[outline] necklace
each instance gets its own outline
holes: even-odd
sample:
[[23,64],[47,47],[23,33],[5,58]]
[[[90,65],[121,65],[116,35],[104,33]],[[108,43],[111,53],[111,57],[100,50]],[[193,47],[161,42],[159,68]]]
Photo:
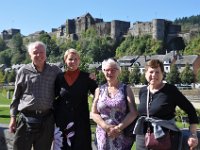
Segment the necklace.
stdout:
[[157,92],[164,87],[165,84],[164,83],[160,83],[162,84],[158,87],[160,88],[155,89],[151,89],[149,85],[149,89],[150,91],[149,94],[149,106],[148,104],[149,108],[152,103],[153,99],[153,95]]
[[153,94],[149,93],[149,108],[153,100]]

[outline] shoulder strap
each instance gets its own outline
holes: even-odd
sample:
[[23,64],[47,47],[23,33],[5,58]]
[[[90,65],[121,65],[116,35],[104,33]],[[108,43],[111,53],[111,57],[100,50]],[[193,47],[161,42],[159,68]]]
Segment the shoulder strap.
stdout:
[[128,85],[124,84],[123,89],[124,94],[126,101],[127,99],[127,89],[126,91],[127,86]]
[[147,118],[149,118],[149,100],[150,88],[151,87],[147,86],[147,99],[146,106],[147,114]]
[[127,85],[125,83],[123,87],[124,96],[126,103],[126,111],[129,112],[129,109],[127,97]]

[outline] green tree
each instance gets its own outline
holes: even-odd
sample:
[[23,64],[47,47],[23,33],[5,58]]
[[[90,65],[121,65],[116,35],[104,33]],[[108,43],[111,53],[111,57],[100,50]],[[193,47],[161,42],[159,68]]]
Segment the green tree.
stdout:
[[115,43],[114,42],[111,38],[104,36],[106,37],[99,36],[94,28],[90,28],[85,31],[87,32],[83,32],[81,33],[81,37],[80,39],[77,43],[77,50],[79,50],[81,54],[88,55],[86,56],[90,57],[92,62],[100,62],[105,59],[110,57],[114,57],[115,53],[113,48]]
[[129,77],[129,82],[132,84],[139,84],[140,82],[140,75],[141,77],[139,66],[135,64],[133,67],[133,70],[130,72]]
[[7,79],[7,81],[8,83],[13,82],[15,82],[16,73],[15,70],[11,70],[13,71],[9,72]]
[[145,77],[145,73],[143,73],[140,78],[140,82],[144,85],[147,85],[148,83]]
[[70,48],[74,48],[75,50],[78,42],[74,40],[68,39],[64,42],[61,42],[59,46],[60,50],[60,52],[62,55],[63,57],[65,52],[65,51],[69,49]]
[[18,64],[23,63],[23,62],[25,59],[25,53],[20,54],[22,53],[18,52],[17,52],[12,56],[11,60],[11,64]]
[[30,56],[27,51],[24,55],[25,55],[25,58],[22,63],[26,64],[31,62]]
[[93,39],[88,47],[89,51],[90,49],[89,53],[88,53],[91,58],[93,58],[93,62],[100,62],[104,60],[105,59],[112,57],[114,57],[115,54],[113,48],[114,42],[113,40],[106,37],[102,37],[98,36],[95,40],[95,38]]
[[39,40],[46,44],[47,47],[46,52],[47,57],[49,57],[49,56],[51,52],[51,48],[49,48],[50,43],[49,45],[51,38],[51,36],[47,33],[45,32],[41,34],[40,33]]
[[6,44],[2,38],[0,38],[0,52],[6,49]]
[[11,66],[12,49],[11,51],[11,49],[7,49],[1,52],[0,53],[0,64],[5,64],[7,66]]
[[21,35],[22,34],[17,33],[19,34],[14,35],[11,40],[11,41],[13,48],[12,48],[13,50],[11,54],[12,55],[11,60],[11,64],[18,64],[22,63],[25,59],[25,52],[26,54],[25,48],[23,44],[23,39]]
[[89,63],[91,62],[89,57],[81,54],[80,56],[81,60],[80,67],[79,65],[80,70],[85,71],[87,72],[88,70]]
[[48,61],[51,62],[55,62],[60,61],[60,55],[63,53],[61,53],[59,48],[56,43],[56,39],[55,38],[51,38],[51,36],[47,33],[43,33],[39,36],[39,40],[45,43],[47,47],[46,52]]
[[53,39],[51,39],[49,45],[48,45],[51,50],[51,55],[52,55],[56,57],[60,55],[59,47],[57,45],[55,40]]
[[184,69],[180,74],[181,82],[184,84],[190,84],[194,82],[195,78],[194,74],[192,69],[191,69],[189,64],[186,64],[185,68]]
[[97,76],[97,81],[99,85],[101,85],[107,82],[106,81],[106,80],[104,75],[102,71],[98,71]]
[[124,83],[129,84],[129,73],[128,69],[124,68],[122,68],[121,71],[121,73],[119,77],[119,80]]
[[200,15],[195,15],[197,16],[193,15],[189,17],[184,17],[175,19],[174,23],[177,24],[181,25],[181,27],[182,31],[187,32],[196,27],[196,28],[198,27],[199,29],[200,23]]
[[180,76],[180,74],[178,69],[176,65],[174,64],[172,64],[170,68],[170,72],[168,73],[167,73],[166,77],[166,81],[171,84],[179,84],[180,82],[179,74]]
[[14,51],[15,50],[21,54],[24,52],[23,45],[23,39],[21,35],[22,34],[17,33],[17,34],[13,36],[11,40]]

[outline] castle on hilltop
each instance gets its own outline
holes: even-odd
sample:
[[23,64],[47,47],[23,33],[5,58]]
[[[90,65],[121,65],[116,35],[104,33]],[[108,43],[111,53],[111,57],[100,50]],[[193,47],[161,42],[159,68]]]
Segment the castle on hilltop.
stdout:
[[88,13],[84,15],[76,18],[77,19],[68,19],[66,20],[66,24],[62,25],[58,28],[53,28],[52,30],[52,34],[55,34],[57,37],[64,36],[73,40],[77,40],[80,36],[81,32],[86,31],[87,29],[92,27],[96,29],[97,33],[101,36],[109,36],[114,39],[117,39],[123,37],[123,35],[127,34],[130,27],[130,22],[115,20],[114,20],[110,22],[104,22],[103,19],[97,18],[93,18],[90,13]]
[[20,34],[20,29],[11,29],[7,30],[3,30],[0,35],[0,37],[4,40],[9,40],[15,35],[18,33]]
[[[181,27],[180,25],[176,25],[171,21],[166,20],[162,19],[154,19],[150,22],[136,22],[131,25],[131,23],[126,21],[114,20],[110,22],[104,22],[103,19],[91,17],[93,16],[89,13],[85,13],[87,14],[78,17],[74,19],[67,19],[65,23],[66,24],[64,24],[57,28],[52,28],[52,32],[48,33],[51,35],[56,35],[57,38],[61,38],[68,39],[77,40],[80,38],[81,32],[85,31],[90,28],[93,27],[97,32],[100,36],[110,36],[111,38],[116,40],[121,39],[129,34],[133,36],[147,35],[151,35],[154,39],[163,41],[164,44],[168,46],[167,49],[182,49],[184,48],[184,44],[183,39],[188,37],[186,35],[181,33]],[[12,29],[10,30],[4,30],[1,34],[2,39],[6,40],[7,39],[11,38],[14,34],[18,33],[21,31],[18,29]],[[38,31],[36,32],[31,34],[27,36],[27,37],[32,39],[40,35],[40,33],[44,33],[44,31]]]

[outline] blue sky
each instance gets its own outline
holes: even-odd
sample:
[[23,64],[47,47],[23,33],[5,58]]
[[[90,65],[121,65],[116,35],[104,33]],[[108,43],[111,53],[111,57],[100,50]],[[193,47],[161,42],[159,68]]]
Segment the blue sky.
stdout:
[[120,20],[126,21],[130,21],[131,24],[137,21],[150,21],[157,18],[170,20],[172,21],[177,18],[187,17],[200,14],[200,0],[1,0],[0,17],[0,33],[5,29],[9,29],[14,28],[21,29],[21,34],[27,35],[33,33],[37,31],[44,30],[50,32],[52,28],[57,28],[67,20],[65,19],[73,19],[77,17],[85,14],[88,12],[95,18],[101,18],[105,21]]

